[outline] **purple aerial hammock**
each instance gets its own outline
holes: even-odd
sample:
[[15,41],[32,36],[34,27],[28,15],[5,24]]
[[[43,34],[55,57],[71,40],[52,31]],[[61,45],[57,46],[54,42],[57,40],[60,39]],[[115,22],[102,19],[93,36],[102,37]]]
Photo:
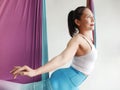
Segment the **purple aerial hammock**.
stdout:
[[96,47],[96,25],[95,14],[94,1],[95,0],[87,0],[87,7],[93,12],[94,16],[95,23],[94,26],[95,27],[92,33],[93,41],[93,42]]

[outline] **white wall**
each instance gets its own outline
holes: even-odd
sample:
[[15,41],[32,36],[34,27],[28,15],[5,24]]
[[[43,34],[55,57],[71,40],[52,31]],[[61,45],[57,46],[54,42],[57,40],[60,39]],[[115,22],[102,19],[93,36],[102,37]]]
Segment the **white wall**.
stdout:
[[[119,86],[120,80],[120,69],[119,71],[120,65],[120,23],[119,25],[120,17],[120,9],[119,11],[120,5],[120,0],[94,0],[95,5],[97,32],[97,43],[98,55],[98,59],[96,65],[96,67],[92,75],[82,84],[81,89],[82,90],[120,90],[120,84]],[[70,38],[67,27],[67,16],[68,12],[72,9],[74,9],[78,6],[87,4],[85,0],[46,0],[47,8],[47,16],[48,42],[49,54],[49,58],[51,58],[58,54],[65,48],[67,43]]]

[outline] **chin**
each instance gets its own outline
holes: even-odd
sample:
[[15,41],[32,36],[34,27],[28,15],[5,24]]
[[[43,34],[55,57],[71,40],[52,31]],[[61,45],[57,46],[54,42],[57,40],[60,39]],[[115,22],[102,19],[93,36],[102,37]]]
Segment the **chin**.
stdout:
[[94,26],[92,26],[88,28],[88,30],[93,31],[95,29]]
[[91,32],[92,31],[96,28],[92,27],[94,28],[90,28]]
[[94,29],[89,29],[89,31],[94,31]]

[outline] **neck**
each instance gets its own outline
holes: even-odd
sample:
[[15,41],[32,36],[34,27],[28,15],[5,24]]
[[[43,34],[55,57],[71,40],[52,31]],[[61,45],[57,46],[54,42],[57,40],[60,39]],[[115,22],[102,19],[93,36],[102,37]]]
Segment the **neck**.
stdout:
[[92,31],[87,31],[85,32],[78,32],[81,34],[85,36],[91,41],[93,41]]

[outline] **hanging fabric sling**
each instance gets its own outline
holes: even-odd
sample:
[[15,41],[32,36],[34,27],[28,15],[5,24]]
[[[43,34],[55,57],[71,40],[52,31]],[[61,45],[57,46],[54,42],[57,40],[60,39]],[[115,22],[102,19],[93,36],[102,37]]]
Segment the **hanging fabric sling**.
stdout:
[[[95,15],[94,4],[94,0],[89,0],[87,3],[87,5],[93,13],[94,15],[94,19],[95,19]],[[96,22],[95,20],[95,25],[94,28],[95,26],[93,33],[92,32],[93,38],[93,42],[96,47]]]
[[[27,90],[40,90],[34,87],[38,84],[32,82],[36,82],[47,79],[48,77],[48,73],[43,75],[32,78],[27,77],[23,77],[19,76],[17,79],[13,79],[13,77],[10,73],[10,71],[13,67],[17,65],[21,66],[26,65],[30,66],[32,68],[36,68],[46,63],[48,59],[47,34],[46,29],[46,21],[45,0],[0,0],[0,90],[23,90],[23,88]],[[43,87],[44,83],[43,81],[41,85],[41,87]]]

